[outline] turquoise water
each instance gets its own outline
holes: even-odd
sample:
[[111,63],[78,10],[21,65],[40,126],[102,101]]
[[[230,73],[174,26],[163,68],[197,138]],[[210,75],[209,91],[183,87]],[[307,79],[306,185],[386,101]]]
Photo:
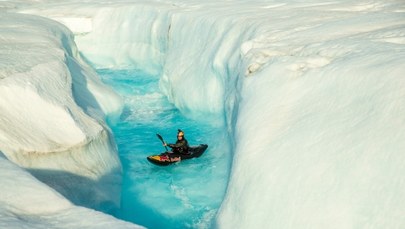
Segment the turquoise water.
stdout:
[[[123,167],[123,180],[121,208],[116,217],[142,225],[148,228],[211,228],[216,213],[224,196],[230,163],[230,151],[227,136],[221,123],[214,118],[199,121],[188,118],[173,106],[160,91],[158,85],[159,77],[147,75],[135,70],[97,70],[104,82],[112,86],[125,100],[125,107],[118,123],[109,124],[114,133]],[[209,145],[208,149],[200,158],[196,158],[165,167],[156,166],[145,160],[148,155],[162,153],[165,149],[155,133],[160,133],[167,142],[172,143],[176,140],[177,129],[182,129],[190,145],[204,143]]]

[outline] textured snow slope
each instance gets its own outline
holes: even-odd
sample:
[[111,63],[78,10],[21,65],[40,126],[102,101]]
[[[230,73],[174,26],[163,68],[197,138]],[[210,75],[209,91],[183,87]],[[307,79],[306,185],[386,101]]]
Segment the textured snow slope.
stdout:
[[60,192],[76,204],[107,210],[111,210],[119,206],[121,171],[115,144],[110,136],[110,132],[104,123],[104,114],[119,114],[121,109],[121,99],[108,88],[102,85],[92,70],[84,65],[78,56],[70,31],[58,23],[41,17],[8,13],[1,13],[0,18],[0,51],[2,59],[0,66],[0,149],[10,160],[29,170],[38,178]]
[[52,228],[89,228],[100,229],[108,227],[117,228],[141,228],[129,223],[123,222],[103,213],[73,205],[62,196],[42,183],[37,180],[30,174],[6,159],[0,151],[0,185],[1,189],[0,202],[0,228],[29,228],[33,229]]

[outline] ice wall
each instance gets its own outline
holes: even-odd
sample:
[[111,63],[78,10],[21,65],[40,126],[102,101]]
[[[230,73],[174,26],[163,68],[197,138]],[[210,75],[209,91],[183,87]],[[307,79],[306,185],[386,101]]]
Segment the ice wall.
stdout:
[[[138,1],[86,3],[79,8],[68,4],[31,8],[25,12],[40,14],[63,22],[75,31],[79,49],[97,66],[117,66],[134,65],[157,74],[162,73],[161,86],[172,102],[186,113],[190,112],[224,115],[235,144],[234,161],[227,195],[217,218],[217,227],[224,228],[400,228],[404,225],[404,177],[404,130],[405,96],[403,90],[405,30],[404,19],[405,5],[400,1],[350,1],[331,2],[307,1],[217,1],[213,2],[185,1],[142,2]],[[86,22],[79,25],[76,21]]]
[[19,14],[1,12],[0,17],[0,51],[2,59],[0,66],[0,149],[10,160],[28,170],[39,179],[55,189],[76,204],[108,211],[118,207],[120,199],[121,168],[115,144],[104,121],[106,114],[119,114],[122,107],[121,99],[110,89],[103,85],[92,70],[83,63],[79,57],[70,30],[58,23],[41,17]]
[[405,224],[405,197],[403,193],[405,179],[402,175],[405,171],[404,143],[405,135],[405,102],[404,79],[405,67],[403,63],[405,55],[405,5],[397,1],[385,2],[353,2],[321,4],[307,3],[286,5],[274,8],[269,19],[271,27],[265,32],[242,45],[243,52],[250,62],[247,66],[259,67],[256,72],[250,73],[249,69],[240,91],[241,97],[235,130],[236,146],[233,167],[227,194],[218,216],[218,226],[223,228],[402,228]]
[[32,229],[53,228],[97,228],[102,229],[107,227],[118,228],[143,228],[133,224],[127,223],[116,219],[111,216],[92,210],[76,206],[71,203],[58,193],[46,185],[39,181],[30,174],[11,162],[0,152],[0,189],[1,193],[0,198],[0,228],[28,228]]

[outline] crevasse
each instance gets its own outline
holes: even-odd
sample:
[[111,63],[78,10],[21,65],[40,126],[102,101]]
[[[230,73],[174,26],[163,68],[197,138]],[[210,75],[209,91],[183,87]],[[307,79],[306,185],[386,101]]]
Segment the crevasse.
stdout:
[[[204,113],[217,115],[225,120],[234,144],[233,164],[227,193],[217,218],[217,226],[221,228],[266,228],[270,226],[277,228],[344,228],[363,227],[380,228],[400,228],[403,224],[404,198],[402,192],[404,188],[403,174],[404,122],[405,107],[403,90],[404,28],[404,5],[398,1],[352,1],[332,2],[316,1],[306,2],[252,1],[186,2],[180,1],[146,2],[135,1],[100,4],[87,4],[77,9],[75,4],[54,5],[45,9],[33,8],[25,12],[40,14],[65,23],[74,33],[79,49],[90,62],[99,67],[118,67],[132,65],[155,74],[162,74],[161,87],[168,97],[179,109],[196,116]],[[86,18],[86,27],[75,23],[77,18]],[[61,16],[61,12],[74,12],[76,18]]]

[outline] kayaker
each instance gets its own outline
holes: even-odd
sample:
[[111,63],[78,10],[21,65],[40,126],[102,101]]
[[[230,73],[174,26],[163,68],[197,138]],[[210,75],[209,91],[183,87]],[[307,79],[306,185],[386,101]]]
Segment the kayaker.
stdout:
[[165,143],[162,145],[167,146],[169,146],[171,149],[172,147],[172,152],[178,154],[187,154],[189,153],[188,150],[189,147],[188,142],[185,138],[184,133],[182,130],[178,129],[177,138],[177,140],[175,144],[170,144]]

